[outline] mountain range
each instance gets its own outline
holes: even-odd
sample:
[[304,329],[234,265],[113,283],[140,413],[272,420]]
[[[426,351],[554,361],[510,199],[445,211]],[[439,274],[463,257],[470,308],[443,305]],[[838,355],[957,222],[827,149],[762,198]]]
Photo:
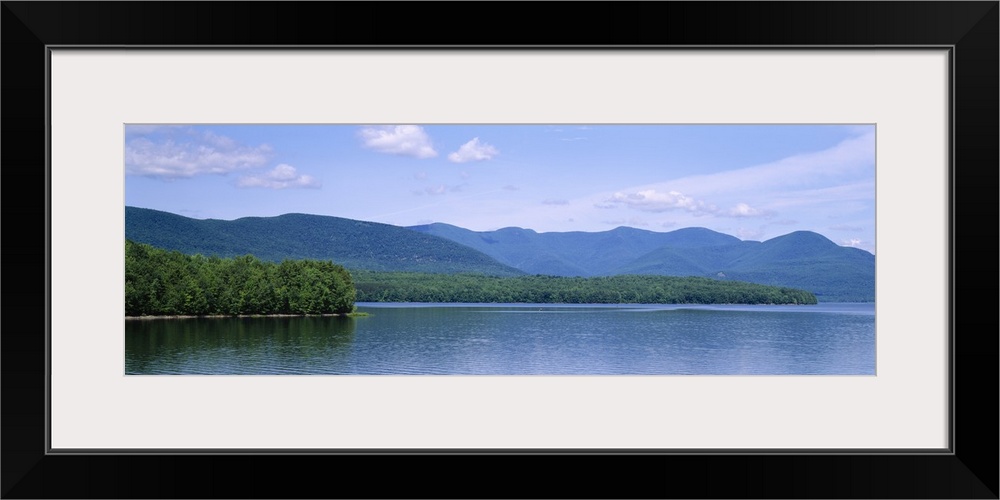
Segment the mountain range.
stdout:
[[126,206],[125,213],[125,239],[187,254],[213,255],[227,257],[250,254],[262,260],[277,262],[287,259],[313,259],[330,260],[349,269],[443,273],[475,273],[503,276],[523,275],[522,271],[502,264],[481,252],[437,236],[418,233],[402,227],[335,217],[301,214],[288,214],[272,217],[246,217],[230,221],[213,219],[194,219],[166,212]]
[[624,227],[602,232],[561,232],[539,233],[529,229],[507,228],[485,232],[476,232],[446,224],[437,223],[410,227],[419,232],[443,237],[478,250],[502,263],[529,273],[563,276],[603,276],[627,274],[711,277],[804,289],[814,293],[820,301],[874,301],[875,256],[865,250],[840,246],[820,234],[808,231],[797,231],[762,242],[746,241],[704,228],[686,228],[664,233]]
[[875,255],[860,249],[843,247],[814,232],[798,231],[761,242],[743,240],[704,228],[687,228],[662,233],[626,227],[600,232],[541,232],[515,227],[480,232],[442,223],[405,227],[328,216],[289,214],[273,217],[249,217],[228,221],[212,219],[201,220],[144,208],[125,207],[125,235],[127,239],[189,254],[229,256],[249,254],[271,261],[300,258],[329,259],[348,268],[361,270],[430,272],[451,274],[467,272],[501,276],[532,274],[560,276],[606,276],[628,274],[707,277],[805,289],[815,294],[820,301],[873,301],[875,294]]

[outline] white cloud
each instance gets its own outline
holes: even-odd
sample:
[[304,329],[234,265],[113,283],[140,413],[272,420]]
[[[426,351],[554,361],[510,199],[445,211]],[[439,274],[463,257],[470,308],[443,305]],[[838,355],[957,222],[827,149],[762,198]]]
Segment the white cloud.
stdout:
[[398,125],[394,126],[366,127],[360,130],[359,135],[363,141],[364,147],[383,153],[416,157],[422,159],[434,157],[438,154],[433,148],[430,138],[422,127],[413,125]]
[[154,140],[146,136],[137,137],[128,141],[125,146],[125,174],[165,178],[187,178],[204,174],[226,174],[231,172],[263,167],[272,155],[272,148],[266,144],[251,146],[241,144],[230,138],[208,132],[198,133],[194,132],[180,136],[180,140],[175,140],[175,134],[168,135],[158,140]]
[[764,236],[765,232],[763,228],[759,228],[755,230],[740,227],[735,233],[735,237],[736,236],[742,240],[760,241],[763,236]]
[[650,226],[647,222],[640,218],[636,217],[631,217],[633,218],[625,219],[605,220],[600,222],[605,224],[615,226],[643,227]]
[[859,238],[848,238],[841,240],[841,246],[856,248],[867,251],[874,254],[875,252],[875,246],[872,242]]
[[512,185],[506,185],[502,187],[502,189],[510,191],[518,191],[520,188],[518,186]]
[[259,187],[273,189],[300,188],[317,188],[321,187],[321,183],[316,179],[309,175],[299,174],[295,168],[290,165],[284,164],[280,164],[270,171],[259,175],[241,177],[237,182],[237,186],[242,187]]
[[739,203],[727,212],[727,215],[733,217],[770,217],[776,214],[773,211],[764,209],[755,208],[745,203]]
[[568,200],[560,199],[547,199],[542,201],[542,204],[547,205],[568,205],[569,201]]
[[488,160],[499,154],[499,151],[493,146],[489,144],[480,142],[478,136],[464,144],[455,152],[448,155],[449,160],[456,163],[462,163],[470,161],[475,161]]
[[594,205],[598,208],[611,208],[617,206],[625,206],[642,211],[658,213],[676,210],[684,210],[696,216],[701,215],[713,214],[718,212],[718,207],[685,195],[677,191],[659,192],[654,189],[646,189],[640,191],[627,193],[617,192],[602,203]]
[[[850,138],[826,150],[793,156],[771,163],[711,174],[697,175],[672,180],[667,183],[643,186],[642,189],[669,189],[704,196],[738,192],[790,192],[795,189],[808,189],[828,185],[831,181],[855,183],[852,188],[857,192],[850,195],[874,198],[874,189],[864,189],[871,182],[866,179],[874,179],[875,143],[873,132],[862,136]],[[865,179],[866,183],[858,180]]]
[[854,226],[846,224],[839,224],[828,227],[832,230],[845,231],[851,231],[855,232],[862,231],[864,227],[858,226]]
[[[795,212],[798,221],[824,213],[835,214],[838,219],[822,225],[844,221],[846,215],[851,214],[861,217],[874,203],[874,135],[867,134],[845,140],[825,150],[793,156],[769,163],[716,173],[692,175],[641,185],[616,187],[614,191],[595,194],[584,204],[599,209],[628,209],[656,213],[669,213],[673,219],[685,215],[689,217],[678,219],[681,226],[698,224],[693,218],[707,216],[742,219],[787,216]],[[784,225],[798,224],[786,219],[777,223]],[[599,221],[601,216],[593,215]]]

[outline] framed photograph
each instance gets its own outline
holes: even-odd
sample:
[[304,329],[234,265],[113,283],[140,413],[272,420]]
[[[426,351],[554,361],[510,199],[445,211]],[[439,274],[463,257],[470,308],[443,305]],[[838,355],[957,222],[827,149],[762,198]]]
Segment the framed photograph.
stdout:
[[[876,376],[876,124],[523,124],[384,125],[324,124],[125,124],[125,375],[694,376],[789,375]],[[410,52],[397,59],[399,65],[422,55]],[[347,63],[328,59],[315,64],[342,67]],[[647,64],[684,64],[659,57]],[[477,54],[490,65],[500,64],[487,54]]]
[[[997,3],[654,4],[672,14],[654,26],[649,3],[610,9],[639,23],[609,42],[579,29],[571,44],[521,43],[490,29],[445,44],[426,34],[402,41],[395,25],[416,15],[418,5],[338,4],[116,4],[4,2],[5,103],[38,103],[4,107],[7,184],[44,186],[44,232],[29,224],[47,273],[39,294],[8,299],[8,310],[45,316],[44,328],[8,325],[3,339],[5,404],[3,496],[303,496],[312,480],[291,487],[278,477],[244,485],[227,475],[251,458],[284,471],[311,461],[355,474],[373,466],[408,475],[435,463],[492,483],[507,470],[479,471],[484,454],[506,467],[518,460],[567,460],[598,484],[572,488],[537,469],[527,474],[545,485],[526,496],[883,497],[997,498],[996,433],[970,421],[996,421],[995,354],[995,321],[958,305],[964,249],[996,246],[996,239],[955,224],[997,196]],[[282,259],[327,259],[278,234],[313,235],[349,231],[356,254],[343,254],[358,293],[350,298],[276,281],[258,301],[224,302],[209,278],[172,299],[159,291],[160,275],[128,265],[161,251],[262,256],[260,276],[278,277]],[[122,318],[128,315],[353,313],[369,316],[237,320],[226,332],[199,323]],[[459,490],[409,481],[340,491],[335,496],[444,496]],[[734,302],[769,303],[766,323],[733,324]],[[641,338],[642,331],[672,331],[680,309],[701,340]],[[464,338],[451,352],[411,341],[419,329]],[[503,278],[428,281],[442,263]],[[608,467],[655,473],[628,486],[595,473]],[[682,261],[699,282],[646,283]],[[378,301],[478,303],[477,307],[386,307]],[[525,496],[526,491],[511,483],[462,496]],[[359,19],[388,19],[391,35],[350,28]],[[828,259],[805,268],[783,257],[816,249]],[[580,248],[617,250],[604,260],[581,256]],[[604,8],[581,4],[583,18],[606,19]],[[720,21],[696,33],[688,21],[706,16]],[[416,249],[421,237],[436,242],[432,254]],[[532,14],[529,34],[551,24]],[[524,21],[512,5],[496,17]],[[761,288],[736,288],[751,275]],[[628,286],[600,281],[630,275]],[[25,213],[18,203],[8,203],[8,215]],[[682,307],[649,303],[722,303]],[[536,289],[530,300],[509,293]],[[545,322],[541,336],[523,336]],[[663,469],[679,474],[664,485]]]

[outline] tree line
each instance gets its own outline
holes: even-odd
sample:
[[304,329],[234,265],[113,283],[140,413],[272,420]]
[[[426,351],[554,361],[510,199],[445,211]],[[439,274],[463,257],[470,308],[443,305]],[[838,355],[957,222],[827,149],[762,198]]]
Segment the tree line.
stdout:
[[343,314],[353,311],[356,297],[352,276],[345,268],[330,261],[314,260],[286,260],[279,263],[265,262],[251,255],[223,259],[216,256],[188,255],[126,240],[125,251],[125,316],[163,315],[314,314]]
[[532,276],[498,277],[468,274],[439,274],[361,271],[354,270],[353,275],[359,302],[468,302],[491,303],[589,303],[604,304],[627,303],[684,304],[817,304],[815,294],[803,290],[733,281],[724,281],[707,278],[640,275],[623,275],[589,278],[536,275]]

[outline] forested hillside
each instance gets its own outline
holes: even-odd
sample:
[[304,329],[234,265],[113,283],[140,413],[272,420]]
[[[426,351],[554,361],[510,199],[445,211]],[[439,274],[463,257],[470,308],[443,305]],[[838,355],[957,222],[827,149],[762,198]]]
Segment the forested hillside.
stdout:
[[529,229],[513,228],[479,232],[438,223],[411,227],[415,231],[447,238],[479,250],[501,262],[529,273],[562,276],[610,276],[628,274],[675,276],[694,276],[725,280],[733,280],[805,289],[817,295],[820,301],[873,301],[875,297],[875,256],[863,250],[841,246],[814,232],[798,231],[762,242],[747,241],[703,228],[686,228],[664,233],[624,227],[602,232],[538,233]]
[[875,257],[870,253],[859,249],[839,246],[819,234],[806,231],[798,231],[762,242],[741,242],[737,245],[700,248],[694,251],[666,247],[654,251],[618,268],[615,272],[624,273],[667,275],[685,274],[805,289],[813,293],[823,302],[836,301],[869,302],[875,300]]
[[325,216],[298,214],[289,214],[273,217],[247,217],[230,221],[210,219],[202,220],[144,208],[125,207],[125,235],[127,239],[191,255],[198,254],[209,256],[230,257],[250,254],[264,261],[277,262],[287,259],[311,259],[330,260],[351,269],[452,273],[464,272],[506,276],[524,274],[518,270],[502,264],[484,254],[446,239],[419,233],[391,225]]

